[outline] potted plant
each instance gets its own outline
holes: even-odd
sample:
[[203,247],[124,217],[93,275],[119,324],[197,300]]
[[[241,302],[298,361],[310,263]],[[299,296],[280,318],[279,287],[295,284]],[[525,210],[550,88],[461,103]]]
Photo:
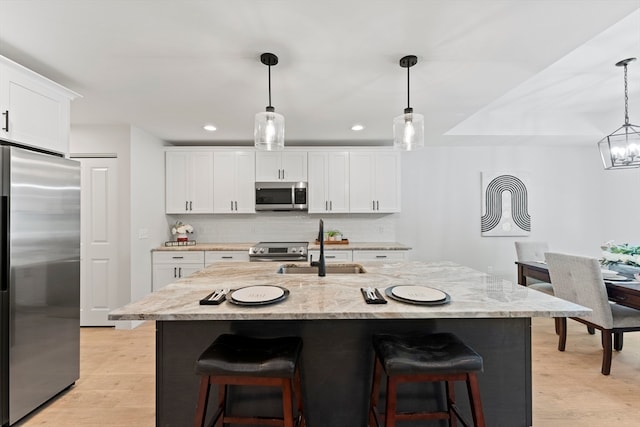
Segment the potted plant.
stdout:
[[326,240],[333,241],[342,241],[342,233],[338,230],[330,230],[326,233],[328,237],[328,239]]
[[634,246],[627,243],[618,245],[614,245],[613,241],[609,241],[602,246],[603,251],[601,260],[600,261],[602,265],[611,270],[617,271],[619,274],[633,279],[636,274],[640,274],[640,246]]
[[180,242],[184,241],[188,241],[188,233],[193,233],[194,229],[191,225],[182,223],[182,221],[176,221],[176,223],[172,226],[171,231],[172,235],[176,236],[176,241]]

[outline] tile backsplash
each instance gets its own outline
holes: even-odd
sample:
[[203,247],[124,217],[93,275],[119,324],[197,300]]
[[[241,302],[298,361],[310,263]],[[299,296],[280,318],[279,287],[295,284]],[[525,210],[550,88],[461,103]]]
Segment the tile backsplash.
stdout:
[[[317,215],[304,213],[286,212],[261,212],[257,214],[244,215],[167,215],[168,224],[172,224],[179,220],[192,225],[194,229],[193,239],[199,242],[208,243],[252,242],[265,241],[313,241],[317,236],[319,219],[323,218],[325,231],[336,229],[343,233],[343,237],[355,242],[396,242],[396,214],[363,214]],[[167,234],[169,240],[172,235]]]

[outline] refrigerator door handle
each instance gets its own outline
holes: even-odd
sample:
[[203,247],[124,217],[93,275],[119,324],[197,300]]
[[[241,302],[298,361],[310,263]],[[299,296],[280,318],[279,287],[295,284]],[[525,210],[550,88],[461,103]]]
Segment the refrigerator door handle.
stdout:
[[9,265],[9,220],[8,222],[9,214],[9,200],[8,196],[4,195],[1,197],[0,214],[0,243],[2,246],[2,255],[0,261],[0,271],[2,276],[0,279],[0,292],[7,292],[10,278]]

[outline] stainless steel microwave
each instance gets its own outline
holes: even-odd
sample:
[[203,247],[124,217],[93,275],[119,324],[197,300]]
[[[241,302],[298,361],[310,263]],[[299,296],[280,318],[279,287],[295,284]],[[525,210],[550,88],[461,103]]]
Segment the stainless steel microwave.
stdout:
[[255,182],[255,207],[257,211],[289,211],[293,210],[304,211],[308,210],[307,186],[307,182]]

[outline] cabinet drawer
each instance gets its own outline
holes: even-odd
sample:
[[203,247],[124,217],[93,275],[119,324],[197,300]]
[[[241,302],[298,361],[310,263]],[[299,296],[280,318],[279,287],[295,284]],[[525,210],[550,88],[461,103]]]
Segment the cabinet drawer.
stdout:
[[163,264],[170,263],[174,264],[179,263],[200,263],[204,264],[204,251],[154,251],[153,254],[153,264]]
[[[325,250],[325,262],[352,262],[352,250]],[[317,250],[310,250],[309,253],[309,259],[313,258],[314,261],[318,261],[321,253]]]
[[368,261],[401,261],[405,259],[404,251],[386,251],[364,250],[353,250],[353,262]]
[[248,251],[205,251],[205,266],[216,262],[249,262],[249,256]]

